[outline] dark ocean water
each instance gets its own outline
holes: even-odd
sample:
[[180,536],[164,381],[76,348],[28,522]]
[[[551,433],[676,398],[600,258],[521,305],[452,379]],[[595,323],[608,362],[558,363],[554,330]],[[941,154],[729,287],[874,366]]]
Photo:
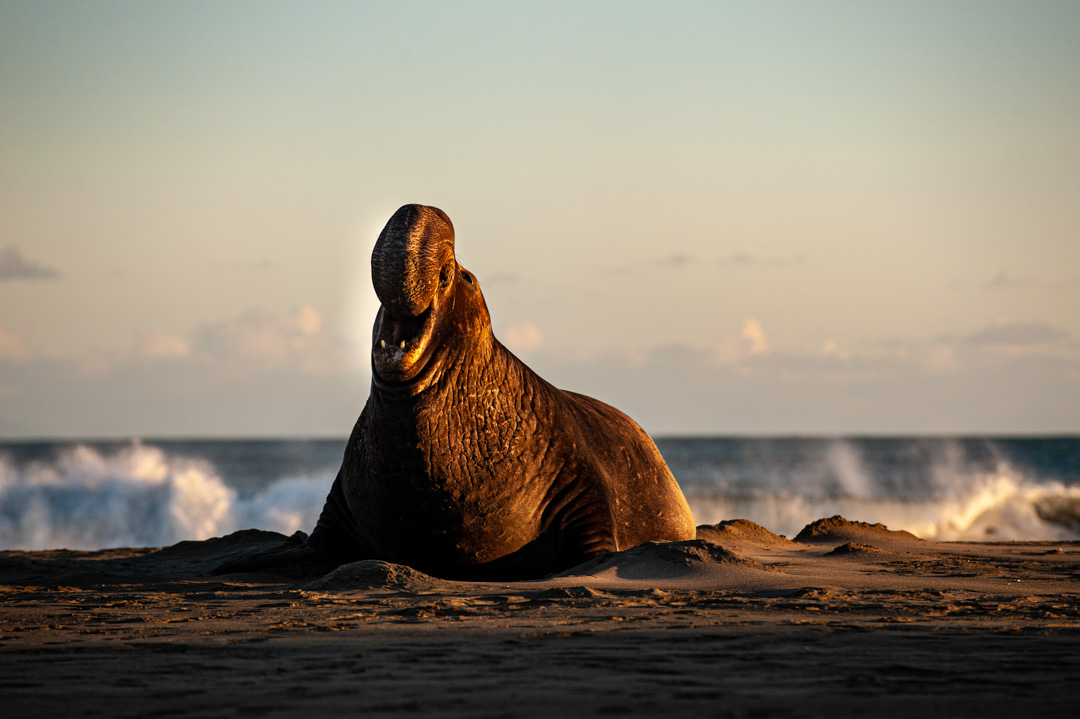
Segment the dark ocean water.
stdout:
[[[743,517],[789,537],[814,519],[840,514],[849,519],[881,523],[928,538],[948,540],[1080,540],[1080,437],[1046,438],[659,438],[657,443],[686,494],[698,524]],[[186,539],[202,539],[252,527],[288,533],[313,528],[346,446],[344,438],[329,440],[54,442],[0,442],[0,549],[94,549],[119,546],[162,546]]]

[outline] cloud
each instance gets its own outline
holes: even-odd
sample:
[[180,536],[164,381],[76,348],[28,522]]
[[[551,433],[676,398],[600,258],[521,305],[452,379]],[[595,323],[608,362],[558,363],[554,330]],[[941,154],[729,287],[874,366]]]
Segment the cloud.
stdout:
[[[634,272],[643,272],[657,267],[676,271],[708,267],[708,260],[692,254],[676,251],[648,261],[627,265],[612,266],[607,269],[608,274],[619,276]],[[806,256],[801,255],[786,257],[761,257],[742,252],[737,252],[714,261],[716,267],[763,268],[770,268],[790,266],[803,262]]]
[[677,270],[685,268],[696,261],[695,257],[691,255],[683,253],[672,253],[660,258],[655,262],[659,266]]
[[[203,325],[195,331],[191,340],[161,336],[158,347],[166,352],[173,351],[173,356],[191,356],[194,360],[206,363],[214,363],[243,371],[293,368],[308,372],[326,372],[341,366],[342,354],[338,341],[326,330],[321,313],[311,305],[304,305],[285,317],[278,316],[264,311],[253,311],[235,318]],[[189,350],[184,354],[184,343],[189,344]]]
[[[820,385],[844,392],[873,383],[885,386],[891,382],[922,386],[944,381],[971,382],[971,378],[997,373],[1001,376],[1028,377],[1031,381],[1069,383],[1076,388],[1080,374],[1080,344],[1065,330],[1041,323],[1001,320],[968,333],[926,339],[913,337],[848,345],[829,338],[806,347],[778,344],[758,319],[750,317],[711,343],[684,344],[676,343],[631,351],[612,349],[604,355],[574,353],[555,347],[546,348],[532,358],[541,367],[548,363],[567,368],[568,374],[584,372],[581,368],[593,364],[625,365],[637,374],[663,373],[695,379],[691,383],[728,383],[740,378],[750,383],[776,383],[776,387]],[[595,377],[597,383],[607,387],[607,379]]]
[[759,322],[753,318],[747,318],[744,322],[740,335],[748,347],[751,355],[755,355],[768,353],[770,349],[770,345],[763,328]]
[[668,366],[674,371],[690,371],[699,376],[703,374],[731,374],[742,377],[771,377],[777,380],[818,380],[833,383],[839,380],[861,378],[880,373],[889,362],[883,362],[881,358],[866,356],[828,339],[815,348],[778,347],[771,340],[761,322],[752,317],[747,317],[738,329],[727,333],[710,345],[667,344],[643,351],[625,353],[625,361],[640,366]]
[[740,251],[717,260],[717,265],[724,267],[777,267],[788,266],[801,263],[805,260],[805,255],[799,255],[788,257],[764,257],[753,255]]
[[13,361],[23,361],[31,359],[33,354],[27,342],[13,332],[6,330],[2,323],[0,323],[0,361],[6,360]]
[[309,305],[304,305],[297,310],[290,323],[290,330],[294,328],[299,331],[301,335],[309,337],[316,335],[322,330],[323,324],[323,320],[320,313],[313,307]]
[[18,336],[0,329],[0,436],[97,436],[165,434],[208,435],[223,433],[254,435],[347,433],[367,395],[367,355],[332,333],[320,310],[306,304],[286,314],[257,311],[203,324],[190,332],[146,331],[136,336],[128,352],[106,353],[87,350],[75,356],[56,357],[33,353]]
[[138,339],[137,348],[137,353],[144,357],[158,359],[179,359],[189,357],[192,352],[189,341],[177,335],[159,331],[154,331],[143,335]]
[[[191,370],[193,376],[202,375],[207,381],[249,379],[269,373],[296,372],[311,374],[352,373],[367,366],[359,362],[349,343],[330,332],[321,313],[314,306],[304,305],[284,315],[258,310],[217,321],[204,323],[188,333],[178,333],[156,329],[137,333],[130,351],[114,353],[87,351],[66,359],[51,358],[57,365],[65,367],[72,376],[89,377],[121,374],[130,371],[151,368],[181,371]],[[0,359],[29,357],[31,353],[24,341],[0,327]]]
[[1006,290],[1028,288],[1035,286],[1035,280],[1031,278],[1018,278],[1010,275],[1004,271],[1000,271],[993,276],[990,280],[982,286],[987,289]]
[[543,333],[537,325],[529,320],[504,328],[499,335],[500,341],[515,354],[528,354],[536,351],[543,347],[545,340]]
[[[665,433],[855,433],[1060,432],[1080,429],[1080,348],[1067,332],[1036,323],[1002,322],[964,334],[933,338],[905,338],[848,346],[832,339],[806,346],[787,346],[770,336],[761,322],[749,317],[711,344],[669,344],[636,351],[613,349],[601,354],[570,353],[549,346],[530,359],[530,365],[554,385],[599,398],[620,408],[650,431]],[[968,339],[981,336],[983,341],[1050,341],[1047,352],[999,352],[996,345],[972,343]],[[994,336],[981,334],[991,328]]]
[[1067,377],[1080,369],[1080,343],[1073,334],[1062,328],[1036,321],[1018,321],[1003,317],[975,330],[965,333],[937,335],[931,338],[896,338],[862,345],[861,351],[853,354],[854,360],[873,361],[881,375],[894,375],[907,372],[920,372],[931,375],[951,374],[955,376],[979,372],[991,367],[1027,367],[1032,371],[1056,372],[1062,370]]
[[1063,344],[1071,340],[1071,336],[1067,331],[1043,323],[1015,321],[1005,318],[1000,318],[991,324],[967,336],[965,342],[972,345],[987,347],[1026,349],[1037,348]]
[[1080,282],[1073,280],[1065,280],[1051,281],[1030,277],[1015,277],[1004,271],[999,271],[989,280],[980,286],[984,289],[1004,291],[1026,289],[1049,290],[1068,290],[1080,287]]
[[18,249],[13,246],[9,246],[0,252],[0,281],[22,279],[32,280],[51,279],[59,277],[59,272],[54,268],[48,267],[26,259]]
[[842,348],[833,340],[828,340],[823,344],[821,352],[822,356],[830,358],[834,358],[844,362],[848,361],[851,357],[851,353],[847,350]]
[[960,361],[954,348],[947,345],[936,345],[932,344],[915,355],[917,362],[928,372],[938,374],[952,372],[961,368]]
[[733,365],[741,363],[753,357],[768,355],[772,349],[768,338],[760,322],[754,318],[748,317],[744,321],[739,331],[725,335],[716,345],[712,354],[714,361],[722,365]]

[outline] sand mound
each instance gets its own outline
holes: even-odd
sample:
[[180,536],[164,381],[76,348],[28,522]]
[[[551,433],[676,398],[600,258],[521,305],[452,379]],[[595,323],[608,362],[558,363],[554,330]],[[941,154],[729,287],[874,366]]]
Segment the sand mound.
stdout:
[[808,544],[819,544],[830,543],[837,544],[852,543],[869,545],[881,548],[890,548],[900,545],[908,545],[925,541],[906,531],[892,531],[882,524],[872,524],[848,520],[838,515],[830,518],[817,520],[808,525],[796,536],[795,541]]
[[611,595],[587,586],[568,586],[566,587],[554,587],[542,590],[530,592],[528,595],[529,599],[534,602],[554,601],[566,599],[600,599],[609,598]]
[[414,592],[432,588],[437,584],[445,583],[408,566],[394,564],[379,560],[363,560],[340,566],[321,578],[304,585],[305,589],[330,591],[354,589],[361,590],[382,589]]
[[745,542],[757,547],[771,547],[791,544],[790,540],[774,533],[755,523],[745,519],[734,519],[725,521],[712,525],[701,525],[697,527],[697,538],[720,544],[731,541],[740,542]]
[[300,546],[307,537],[305,532],[297,532],[288,537],[279,533],[254,529],[247,529],[234,532],[223,537],[217,537],[201,541],[183,541],[160,550],[153,555],[153,560],[158,563],[172,561],[181,563],[191,570],[209,569],[218,565],[259,553]]
[[721,571],[729,573],[736,571],[762,572],[770,570],[762,564],[705,539],[697,539],[679,542],[649,542],[627,550],[603,555],[553,576],[558,577],[587,576],[633,580],[679,580],[695,578]]
[[242,530],[223,537],[199,541],[183,541],[165,548],[122,548],[92,551],[55,550],[41,552],[9,552],[0,557],[0,582],[13,573],[43,586],[83,585],[89,583],[100,585],[130,584],[135,581],[156,581],[168,585],[209,574],[222,563],[251,555],[301,544],[306,536],[301,531],[289,538],[279,533],[257,530]]
[[881,554],[886,551],[872,545],[857,543],[846,543],[835,548],[829,552],[824,556],[869,556]]

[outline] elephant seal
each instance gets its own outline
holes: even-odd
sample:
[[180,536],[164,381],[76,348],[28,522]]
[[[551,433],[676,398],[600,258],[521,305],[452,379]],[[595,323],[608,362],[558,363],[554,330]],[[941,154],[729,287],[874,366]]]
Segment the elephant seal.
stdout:
[[484,296],[475,277],[456,261],[454,231],[448,215],[433,207],[405,205],[392,216],[378,238],[371,259],[372,280],[381,305],[373,327],[371,357],[372,383],[369,398],[354,428],[318,524],[303,545],[267,562],[343,562],[373,558],[405,565],[448,579],[518,579],[539,577],[573,566],[601,553],[625,549],[647,542],[694,539],[697,534],[692,514],[677,483],[650,437],[625,414],[591,397],[557,389],[533,372],[494,337]]

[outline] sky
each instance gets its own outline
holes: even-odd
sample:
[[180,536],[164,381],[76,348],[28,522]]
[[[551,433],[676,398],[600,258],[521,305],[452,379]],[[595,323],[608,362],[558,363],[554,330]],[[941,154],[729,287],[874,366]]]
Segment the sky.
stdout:
[[0,438],[343,436],[368,397],[370,328],[378,305],[370,286],[369,250],[396,207],[413,202],[438,206],[455,222],[458,260],[482,283],[497,336],[548,381],[617,405],[655,435],[1080,433],[1080,2],[295,2],[0,2]]

